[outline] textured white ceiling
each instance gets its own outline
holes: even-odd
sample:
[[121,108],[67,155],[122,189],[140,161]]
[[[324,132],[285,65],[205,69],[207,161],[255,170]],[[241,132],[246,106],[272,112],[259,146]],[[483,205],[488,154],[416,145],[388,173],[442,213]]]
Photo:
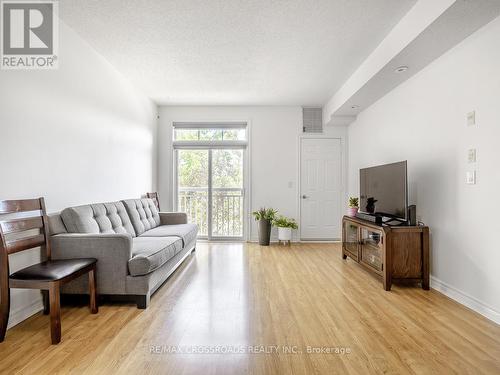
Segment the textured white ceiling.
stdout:
[[376,47],[406,12],[415,4],[415,0],[178,0],[60,0],[60,18],[76,31],[123,74],[159,104],[227,104],[250,105],[323,105],[360,64]]

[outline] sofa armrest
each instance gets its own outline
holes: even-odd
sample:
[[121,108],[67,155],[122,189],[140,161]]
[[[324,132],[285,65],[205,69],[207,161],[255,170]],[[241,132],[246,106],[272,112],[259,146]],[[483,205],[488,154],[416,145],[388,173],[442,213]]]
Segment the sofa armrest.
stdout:
[[66,233],[51,236],[52,259],[91,258],[97,259],[97,280],[98,292],[105,294],[119,294],[125,292],[125,280],[128,273],[128,262],[131,258],[132,254],[132,237],[128,234],[87,234]]
[[183,224],[187,224],[188,222],[187,214],[183,212],[161,212],[159,213],[160,219],[160,225],[170,225]]

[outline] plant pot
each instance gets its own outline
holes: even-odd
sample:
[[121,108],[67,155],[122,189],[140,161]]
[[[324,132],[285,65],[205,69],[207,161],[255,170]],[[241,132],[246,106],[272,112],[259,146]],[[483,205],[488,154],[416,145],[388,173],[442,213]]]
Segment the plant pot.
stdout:
[[351,217],[356,217],[356,215],[358,211],[358,207],[349,207],[347,210],[347,215]]
[[259,244],[260,245],[265,246],[269,246],[270,242],[271,230],[271,223],[270,221],[265,219],[261,219],[258,223]]
[[286,228],[278,227],[278,237],[280,241],[291,241],[292,235],[292,229],[290,228]]

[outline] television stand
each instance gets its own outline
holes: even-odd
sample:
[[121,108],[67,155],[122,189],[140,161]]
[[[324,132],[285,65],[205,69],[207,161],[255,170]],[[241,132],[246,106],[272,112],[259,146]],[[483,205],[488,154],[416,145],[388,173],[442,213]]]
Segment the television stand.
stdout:
[[425,226],[399,226],[381,225],[355,217],[344,216],[342,222],[342,257],[345,261],[348,257],[363,266],[368,270],[382,278],[383,289],[389,291],[393,282],[419,282],[425,290],[429,290],[429,228]]

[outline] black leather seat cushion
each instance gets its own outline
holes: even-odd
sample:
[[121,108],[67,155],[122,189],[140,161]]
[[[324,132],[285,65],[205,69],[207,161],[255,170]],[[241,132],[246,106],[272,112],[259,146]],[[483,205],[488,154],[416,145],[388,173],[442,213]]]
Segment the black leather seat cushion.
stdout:
[[93,258],[85,258],[81,259],[74,259],[56,260],[46,261],[20,270],[14,273],[10,277],[11,279],[22,280],[29,280],[52,281],[60,280],[84,268],[97,262],[97,260]]

